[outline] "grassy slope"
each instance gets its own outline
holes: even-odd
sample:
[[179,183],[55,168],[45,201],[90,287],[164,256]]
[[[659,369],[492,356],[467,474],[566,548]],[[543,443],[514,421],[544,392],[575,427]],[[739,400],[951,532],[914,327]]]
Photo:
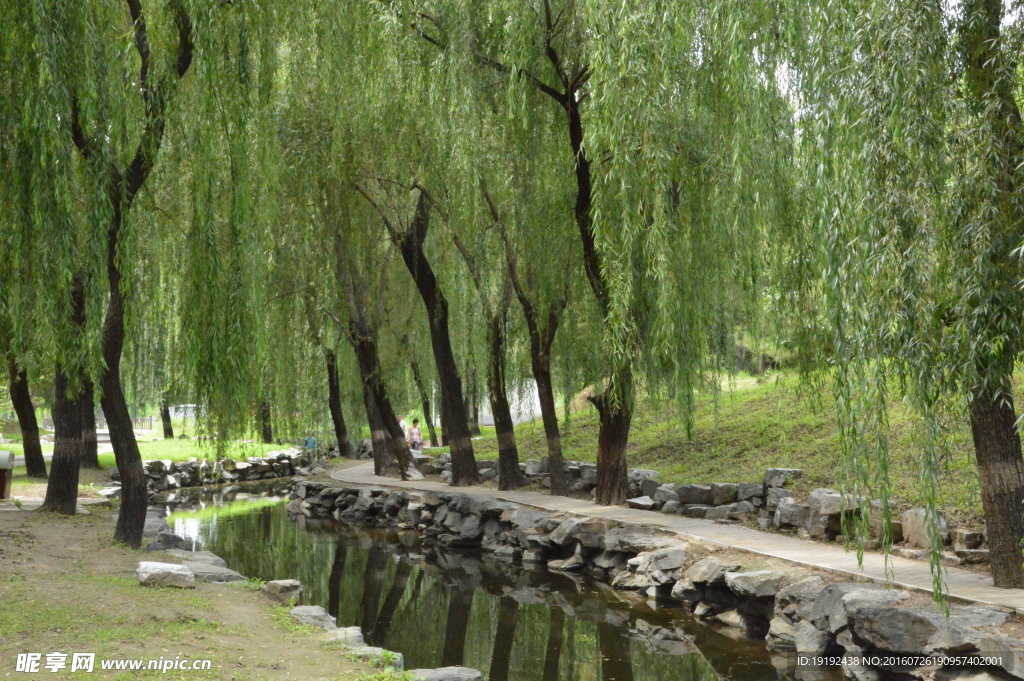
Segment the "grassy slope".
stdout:
[[[689,439],[674,404],[645,405],[633,421],[628,454],[630,466],[660,470],[662,481],[682,483],[759,482],[765,469],[772,467],[804,468],[806,475],[794,491],[800,496],[817,487],[841,487],[844,480],[834,411],[828,395],[818,401],[800,389],[797,378],[782,376],[759,382],[746,380],[715,398],[707,396],[698,397],[693,436]],[[954,521],[976,522],[981,510],[969,432],[965,422],[952,432],[954,447],[942,477],[944,511]],[[902,509],[921,504],[917,457],[911,444],[912,418],[898,403],[890,408],[890,475],[897,503]],[[589,406],[573,414],[563,444],[566,459],[594,462],[598,428],[596,411]],[[546,445],[540,420],[518,425],[516,431],[521,460],[545,456]],[[480,458],[495,458],[498,453],[494,436],[475,441],[475,448]]]

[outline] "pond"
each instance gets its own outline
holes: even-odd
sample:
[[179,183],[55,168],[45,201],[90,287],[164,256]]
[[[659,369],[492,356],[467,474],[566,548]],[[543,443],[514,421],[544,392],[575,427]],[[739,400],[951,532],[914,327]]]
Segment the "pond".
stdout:
[[279,490],[240,491],[237,487],[227,494],[176,500],[168,506],[203,503],[200,511],[174,513],[169,520],[174,531],[224,558],[230,568],[260,580],[295,578],[304,584],[304,603],[324,606],[342,626],[360,625],[368,644],[403,653],[408,669],[460,665],[481,670],[489,681],[711,681],[717,679],[756,681],[791,678],[793,659],[771,656],[762,642],[698,622],[686,610],[670,604],[656,603],[634,593],[618,591],[586,577],[523,568],[480,552],[441,550],[421,542],[417,534],[318,521],[288,515]]

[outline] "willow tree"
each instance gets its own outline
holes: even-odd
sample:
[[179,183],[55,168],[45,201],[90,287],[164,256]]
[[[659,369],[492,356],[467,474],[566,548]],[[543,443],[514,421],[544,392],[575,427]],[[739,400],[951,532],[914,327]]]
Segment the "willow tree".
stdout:
[[761,292],[757,274],[765,267],[764,236],[774,224],[785,221],[778,198],[788,190],[784,159],[789,157],[791,113],[777,85],[780,46],[771,27],[778,22],[777,7],[758,4],[523,0],[475,2],[437,0],[394,4],[390,11],[419,38],[440,84],[452,87],[447,101],[462,101],[465,87],[446,74],[455,71],[472,83],[482,83],[481,72],[504,76],[505,102],[518,111],[540,107],[557,113],[564,154],[571,163],[574,189],[570,206],[585,278],[599,312],[606,346],[604,379],[591,399],[599,414],[597,502],[607,505],[623,501],[626,491],[626,451],[639,380],[651,391],[666,387],[687,405],[703,374],[720,368],[715,351],[735,308],[753,308]]
[[825,242],[827,303],[837,356],[840,414],[849,469],[861,488],[888,490],[888,447],[885,429],[886,381],[896,377],[922,421],[918,441],[922,483],[931,530],[936,593],[941,592],[940,535],[935,530],[939,494],[938,480],[945,448],[943,417],[950,408],[970,422],[996,586],[1024,587],[1021,546],[1024,535],[1024,462],[1016,420],[1013,373],[1023,353],[1020,247],[1024,241],[1021,165],[1024,161],[1016,40],[1020,33],[1020,17],[1001,2],[985,0],[949,5],[935,2],[895,4],[833,13],[813,3],[795,17],[804,31],[794,57],[805,118],[808,183],[818,208],[813,226]]

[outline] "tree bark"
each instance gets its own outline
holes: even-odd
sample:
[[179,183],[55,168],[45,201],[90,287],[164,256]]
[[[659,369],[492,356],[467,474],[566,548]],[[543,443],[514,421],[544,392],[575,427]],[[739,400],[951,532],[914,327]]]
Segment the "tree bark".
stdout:
[[268,401],[261,399],[259,403],[259,413],[262,441],[265,444],[273,444],[273,430],[271,414],[271,407]]
[[497,626],[488,677],[488,681],[508,681],[511,658],[511,653],[514,641],[518,616],[518,602],[510,596],[504,596],[500,599],[497,620]]
[[19,368],[13,356],[9,356],[9,385],[11,401],[17,415],[22,436],[22,442],[26,466],[26,472],[29,477],[46,478],[47,474],[45,461],[41,448],[39,429],[28,383],[27,373],[24,368]]
[[55,375],[55,393],[53,413],[55,436],[55,442],[45,498],[40,510],[53,512],[63,515],[72,515],[76,514],[80,466],[84,444],[82,440],[83,429],[82,425],[83,415],[80,392],[76,395],[69,394],[69,380],[63,368],[58,365]]
[[[363,329],[354,328],[350,335],[365,387],[374,403],[378,414],[379,424],[387,433],[392,444],[400,475],[403,480],[408,479],[407,472],[413,465],[411,452],[406,438],[391,404],[382,376],[382,369],[377,349],[375,335],[364,327]],[[354,327],[359,325],[354,323]]]
[[543,671],[542,681],[558,681],[565,616],[564,612],[556,606],[549,607],[550,619]]
[[504,308],[490,319],[490,358],[488,376],[488,389],[492,413],[494,419],[498,448],[499,490],[511,490],[519,487],[525,482],[520,467],[513,420],[508,402],[505,375],[505,349]]
[[462,383],[452,349],[449,329],[448,304],[423,249],[429,226],[429,201],[422,189],[419,195],[415,216],[408,232],[398,236],[397,242],[406,265],[418,289],[427,311],[432,348],[442,392],[442,424],[445,440],[449,443],[452,466],[452,485],[459,486],[479,484],[481,480],[475,459],[468,427],[468,417],[463,397]]
[[382,419],[368,383],[364,379],[363,388],[363,399],[371,434],[371,439],[374,463],[374,474],[380,476],[393,476],[397,471],[398,466],[390,438]]
[[328,375],[329,397],[329,406],[340,456],[347,458],[354,458],[354,451],[350,441],[342,409],[340,385],[336,355],[332,350],[325,350],[324,352]]
[[467,413],[469,416],[468,429],[471,436],[480,436],[481,432],[479,422],[479,401],[478,388],[475,371],[470,371],[470,387],[467,396]]
[[474,594],[473,590],[464,590],[456,585],[451,590],[448,606],[444,645],[440,667],[455,666],[463,666],[465,642]]
[[168,398],[164,395],[161,400],[160,407],[160,414],[162,425],[164,439],[173,439],[174,437],[173,429]]
[[421,399],[421,403],[424,419],[428,429],[430,447],[438,447],[439,443],[432,417],[429,394],[423,381],[418,362],[413,358],[410,363],[416,385]]
[[[618,369],[603,393],[590,399],[599,412],[596,503],[602,505],[614,505],[624,503],[628,489],[628,477],[626,451],[631,423],[632,410],[626,401],[631,395],[632,374],[629,367]],[[616,392],[618,386],[622,386],[621,392]]]
[[83,447],[82,468],[100,469],[98,458],[98,441],[97,437],[94,392],[94,385],[92,381],[85,379],[82,396],[83,419],[82,424],[83,432],[82,437]]
[[970,419],[985,518],[994,586],[1008,588],[1024,588],[1024,559],[1021,552],[1024,539],[1024,464],[1020,436],[1016,427],[1016,414],[1012,399],[1008,395],[999,401],[987,395],[978,395],[972,400],[970,411]]

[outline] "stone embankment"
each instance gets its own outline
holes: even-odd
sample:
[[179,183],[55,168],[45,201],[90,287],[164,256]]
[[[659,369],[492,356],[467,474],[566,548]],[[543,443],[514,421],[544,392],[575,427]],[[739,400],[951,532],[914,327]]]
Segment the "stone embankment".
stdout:
[[[1006,635],[1000,628],[1010,616],[998,610],[974,606],[951,605],[949,618],[924,598],[876,585],[852,582],[831,583],[823,576],[795,579],[787,571],[746,569],[742,564],[707,555],[706,547],[689,543],[661,529],[544,512],[502,501],[476,499],[467,495],[425,491],[420,493],[299,481],[288,510],[306,517],[349,521],[414,530],[440,547],[478,549],[508,561],[546,566],[549,571],[585,572],[620,589],[632,590],[666,602],[676,602],[690,609],[698,619],[730,627],[749,637],[764,640],[773,651],[803,654],[876,654],[959,655],[979,660],[983,657],[997,658],[1000,664],[989,666],[881,668],[850,666],[845,671],[849,677],[864,680],[886,678],[897,672],[907,679],[993,679],[1024,678],[1024,642]],[[801,667],[795,667],[796,678],[801,678]]]

